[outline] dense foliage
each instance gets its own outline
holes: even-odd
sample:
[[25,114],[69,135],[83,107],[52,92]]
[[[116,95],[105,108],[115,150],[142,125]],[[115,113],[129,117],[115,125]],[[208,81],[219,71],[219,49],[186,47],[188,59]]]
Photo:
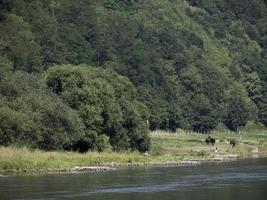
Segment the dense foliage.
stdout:
[[85,135],[75,145],[79,148],[94,148],[96,144],[96,149],[102,150],[103,143],[100,136],[108,136],[111,145],[116,149],[136,149],[142,151],[146,151],[149,147],[149,139],[147,135],[147,129],[146,125],[147,113],[145,106],[136,99],[136,90],[132,83],[125,77],[119,75],[111,70],[96,69],[85,65],[84,67],[61,66],[50,68],[47,73],[47,85],[55,93],[71,108],[78,111],[80,118],[85,126]]
[[44,149],[71,149],[83,151],[90,149],[104,150],[110,145],[115,149],[129,149],[144,151],[149,148],[149,140],[147,136],[147,120],[151,130],[159,129],[172,130],[179,128],[203,132],[208,132],[223,123],[231,130],[236,131],[250,119],[267,125],[267,3],[263,0],[175,0],[74,0],[0,0],[0,145],[25,144]]

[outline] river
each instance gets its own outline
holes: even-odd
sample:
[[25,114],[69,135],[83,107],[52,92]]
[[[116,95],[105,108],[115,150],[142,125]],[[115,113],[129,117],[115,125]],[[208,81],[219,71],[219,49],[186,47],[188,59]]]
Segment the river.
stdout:
[[252,159],[247,159],[228,162],[204,163],[195,166],[169,167],[142,167],[128,168],[105,172],[97,172],[70,174],[27,175],[11,176],[0,176],[0,200],[19,199],[30,199],[35,200],[39,199],[46,200],[62,199],[81,200],[89,199],[98,200],[112,200],[165,200],[169,199],[190,200],[194,199],[203,200],[267,200],[267,158],[256,158]]

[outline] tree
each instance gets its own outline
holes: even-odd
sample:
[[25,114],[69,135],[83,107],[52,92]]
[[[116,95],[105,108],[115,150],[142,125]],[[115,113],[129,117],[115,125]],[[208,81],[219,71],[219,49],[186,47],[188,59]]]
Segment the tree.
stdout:
[[9,144],[26,145],[35,148],[45,149],[43,150],[63,149],[70,150],[73,143],[75,143],[84,133],[84,127],[76,111],[64,104],[63,101],[53,94],[45,89],[45,85],[40,76],[39,77],[22,72],[8,72],[0,81],[0,115],[1,121],[0,125],[1,145],[11,145]]
[[93,148],[94,142],[85,142],[88,141],[97,140],[101,135],[105,135],[109,137],[110,144],[117,150],[130,148],[134,150],[144,151],[149,148],[149,141],[147,133],[146,118],[142,113],[145,109],[144,105],[136,100],[136,92],[132,84],[125,78],[120,76],[114,72],[109,70],[105,70],[95,69],[89,66],[73,66],[67,65],[65,66],[57,66],[48,70],[47,79],[47,85],[66,103],[72,108],[78,111],[79,115],[83,122],[86,128],[87,136],[79,142],[83,144],[88,144],[88,149]]
[[14,69],[24,70],[25,71],[32,72],[41,71],[40,64],[41,64],[40,55],[40,48],[38,44],[34,40],[34,36],[30,29],[30,25],[25,22],[22,17],[12,14],[8,14],[5,19],[0,25],[0,43],[2,47],[1,50],[2,55],[6,55],[11,61],[12,59]]
[[235,89],[230,92],[228,99],[227,110],[227,114],[226,118],[224,122],[229,129],[235,131],[237,131],[239,127],[245,126],[248,120],[252,118],[252,119],[255,118],[255,113],[257,113],[257,109],[255,105],[249,98],[242,94],[246,92],[237,86]]

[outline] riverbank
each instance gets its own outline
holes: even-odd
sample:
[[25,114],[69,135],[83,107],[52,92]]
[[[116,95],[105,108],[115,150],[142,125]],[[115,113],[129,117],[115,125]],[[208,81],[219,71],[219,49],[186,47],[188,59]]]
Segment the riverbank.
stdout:
[[26,173],[45,172],[49,173],[53,172],[57,173],[66,172],[93,171],[102,171],[111,170],[115,168],[129,166],[159,165],[173,165],[196,164],[196,157],[194,161],[182,159],[182,160],[178,157],[169,154],[145,156],[144,154],[137,152],[104,152],[100,153],[96,152],[90,152],[83,154],[78,153],[74,152],[61,152],[57,151],[53,152],[46,152],[38,150],[31,150],[26,148],[6,147],[0,147],[0,173]]
[[[85,165],[81,164],[80,166],[68,167],[62,167],[63,165],[53,167],[53,163],[48,167],[44,167],[44,165],[36,167],[32,164],[27,167],[19,168],[12,168],[12,167],[0,170],[0,175],[21,174],[27,174],[46,173],[44,174],[51,173],[69,173],[92,172],[101,172],[115,170],[119,168],[132,167],[140,167],[151,166],[149,167],[155,166],[159,167],[178,166],[185,166],[196,165],[200,164],[204,162],[227,161],[236,160],[238,157],[238,155],[226,155],[222,156],[220,155],[216,155],[212,157],[205,157],[193,160],[176,160],[173,157],[172,160],[168,160],[164,161],[161,158],[156,161],[150,161],[146,160],[145,162],[134,162],[130,161],[124,162],[110,162],[104,163],[97,165]],[[155,156],[154,158],[149,160],[155,160]],[[22,163],[26,163],[25,159]]]
[[[62,152],[58,151],[50,152],[46,152],[38,150],[32,150],[27,148],[7,147],[0,147],[0,174],[17,172],[28,173],[37,172],[52,173],[70,172],[72,173],[82,171],[100,171],[113,170],[114,168],[128,166],[159,165],[191,165],[206,161],[221,161],[228,160],[255,155],[267,155],[267,131],[255,131],[253,132],[245,132],[240,134],[228,133],[212,133],[211,136],[215,138],[216,142],[214,146],[206,145],[204,141],[207,135],[192,133],[182,133],[154,132],[150,134],[151,138],[151,151],[146,155],[142,153],[126,151],[127,152],[115,152],[109,151],[100,153],[96,152],[89,152],[84,154],[80,154],[75,152]],[[234,139],[237,143],[234,148],[229,145],[229,140]]]

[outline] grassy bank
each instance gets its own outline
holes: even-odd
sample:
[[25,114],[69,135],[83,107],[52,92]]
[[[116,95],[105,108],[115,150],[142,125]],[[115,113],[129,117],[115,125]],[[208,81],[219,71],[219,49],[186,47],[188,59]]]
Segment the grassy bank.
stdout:
[[[150,134],[151,138],[152,147],[150,152],[151,156],[146,156],[138,152],[105,152],[101,153],[93,152],[89,152],[85,154],[81,154],[73,152],[46,152],[38,150],[31,150],[26,148],[6,147],[0,147],[0,171],[16,170],[21,171],[25,170],[58,168],[65,169],[77,166],[111,166],[115,163],[116,165],[133,164],[160,164],[167,163],[171,161],[198,160],[205,160],[212,159],[216,156],[222,156],[232,154],[236,154],[241,157],[246,156],[252,153],[258,153],[263,155],[267,155],[267,131],[252,131],[250,132],[241,132],[241,134],[236,134],[228,132],[224,133],[215,132],[210,135],[216,139],[215,146],[219,148],[219,154],[211,151],[212,147],[205,144],[206,135],[194,133],[180,133],[154,132]],[[232,148],[229,144],[229,139],[233,139],[237,141],[236,147]]]
[[[215,153],[211,150],[215,148],[215,147],[219,148],[218,156],[219,155],[236,154],[240,156],[245,156],[249,155],[253,153],[257,153],[263,155],[267,153],[267,130],[261,130],[255,131],[240,132],[240,134],[235,133],[231,132],[214,132],[208,135],[207,134],[189,133],[179,133],[155,132],[151,133],[152,143],[152,151],[159,154],[165,154],[172,155],[181,159],[199,158],[202,157],[206,158],[213,157]],[[213,147],[205,144],[205,140],[209,135],[216,139],[216,143]],[[237,145],[234,148],[229,145],[229,140],[235,140]]]

